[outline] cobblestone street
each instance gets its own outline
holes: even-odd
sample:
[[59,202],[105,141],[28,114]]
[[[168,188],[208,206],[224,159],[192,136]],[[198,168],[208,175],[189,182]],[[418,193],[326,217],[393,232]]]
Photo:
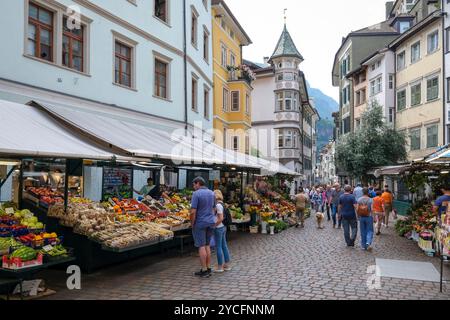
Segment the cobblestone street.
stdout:
[[368,267],[375,264],[375,258],[431,262],[439,269],[439,259],[426,257],[414,242],[397,236],[392,228],[384,230],[384,234],[376,238],[373,253],[363,252],[359,248],[349,249],[345,246],[342,230],[334,230],[328,223],[325,230],[317,230],[313,220],[309,218],[305,229],[290,229],[281,234],[271,236],[244,234],[233,234],[230,244],[234,260],[233,271],[221,275],[215,274],[210,279],[198,279],[193,276],[193,272],[198,270],[198,259],[194,256],[176,257],[154,256],[137,260],[82,277],[82,291],[69,291],[64,288],[66,275],[62,272],[50,271],[43,275],[50,287],[59,293],[48,298],[51,299],[220,299],[243,300],[250,299],[304,300],[317,299],[449,299],[448,284],[443,294],[439,294],[439,284],[427,282],[385,278],[382,279],[382,289],[369,291],[366,282],[369,276],[366,272]]

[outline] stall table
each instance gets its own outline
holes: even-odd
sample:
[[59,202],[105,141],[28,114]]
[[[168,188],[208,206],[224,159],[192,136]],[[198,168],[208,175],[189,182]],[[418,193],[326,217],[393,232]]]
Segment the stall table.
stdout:
[[76,259],[73,257],[68,257],[45,263],[41,265],[28,268],[20,269],[16,270],[10,269],[0,268],[0,282],[7,281],[10,279],[15,279],[19,283],[20,287],[20,295],[23,300],[23,281],[30,279],[37,273],[55,266],[67,264],[75,261]]

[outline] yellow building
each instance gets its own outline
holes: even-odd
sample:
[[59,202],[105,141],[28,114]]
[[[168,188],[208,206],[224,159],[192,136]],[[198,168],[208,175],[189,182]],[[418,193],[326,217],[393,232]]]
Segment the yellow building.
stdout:
[[443,145],[444,139],[443,134],[444,130],[443,107],[444,109],[443,74],[442,14],[438,10],[411,28],[391,44],[396,54],[396,130],[406,132],[408,139],[408,160],[420,159],[435,151],[437,147]]
[[231,11],[223,0],[212,0],[212,20],[214,87],[214,133],[215,143],[219,146],[244,153],[250,153],[250,146],[249,131],[251,128],[251,94],[252,90],[251,83],[253,74],[243,66],[242,47],[250,45],[252,42]]

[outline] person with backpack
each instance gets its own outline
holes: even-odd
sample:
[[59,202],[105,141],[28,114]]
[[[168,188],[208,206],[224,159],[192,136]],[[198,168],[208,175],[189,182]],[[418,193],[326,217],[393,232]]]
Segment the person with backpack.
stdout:
[[371,252],[372,250],[372,246],[374,231],[374,220],[372,214],[372,205],[373,201],[370,197],[368,188],[363,188],[362,193],[363,195],[357,201],[357,214],[359,218],[360,222],[361,246],[362,249]]
[[228,209],[225,208],[223,201],[223,193],[219,190],[215,190],[214,192],[216,200],[216,218],[217,220],[214,235],[216,246],[216,251],[218,263],[217,269],[213,270],[217,273],[222,273],[225,271],[231,271],[231,267],[230,264],[231,260],[226,238],[227,227],[231,224],[231,216]]

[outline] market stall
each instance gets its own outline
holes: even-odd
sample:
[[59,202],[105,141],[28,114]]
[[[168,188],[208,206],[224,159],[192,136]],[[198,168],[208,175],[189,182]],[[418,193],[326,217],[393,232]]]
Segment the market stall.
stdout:
[[[11,128],[7,127],[5,132],[13,132],[12,128],[19,123],[30,131],[26,136],[7,135],[0,143],[0,154],[13,158],[13,199],[22,209],[33,213],[33,221],[24,221],[51,231],[64,240],[64,244],[73,249],[78,263],[86,272],[153,252],[158,252],[177,245],[174,239],[177,235],[190,233],[189,213],[191,192],[166,187],[158,198],[139,197],[133,192],[137,169],[152,171],[151,175],[163,185],[164,176],[163,169],[172,170],[181,184],[180,166],[185,166],[192,175],[198,166],[210,175],[212,186],[222,175],[234,185],[233,201],[230,206],[235,224],[249,223],[252,210],[245,210],[244,205],[246,184],[250,185],[251,176],[267,167],[273,175],[279,169],[285,174],[297,174],[277,163],[238,153],[230,153],[211,143],[199,146],[200,138],[185,139],[181,136],[169,134],[144,117],[132,118],[122,115],[89,113],[85,110],[32,102],[30,106],[5,103],[0,112],[11,111]],[[279,200],[272,203],[274,198],[263,198],[258,204],[259,213],[269,207],[275,218],[283,218],[285,209],[292,206]],[[44,238],[47,234],[35,235]],[[185,188],[191,186],[184,181]],[[184,178],[188,180],[189,172]]]

